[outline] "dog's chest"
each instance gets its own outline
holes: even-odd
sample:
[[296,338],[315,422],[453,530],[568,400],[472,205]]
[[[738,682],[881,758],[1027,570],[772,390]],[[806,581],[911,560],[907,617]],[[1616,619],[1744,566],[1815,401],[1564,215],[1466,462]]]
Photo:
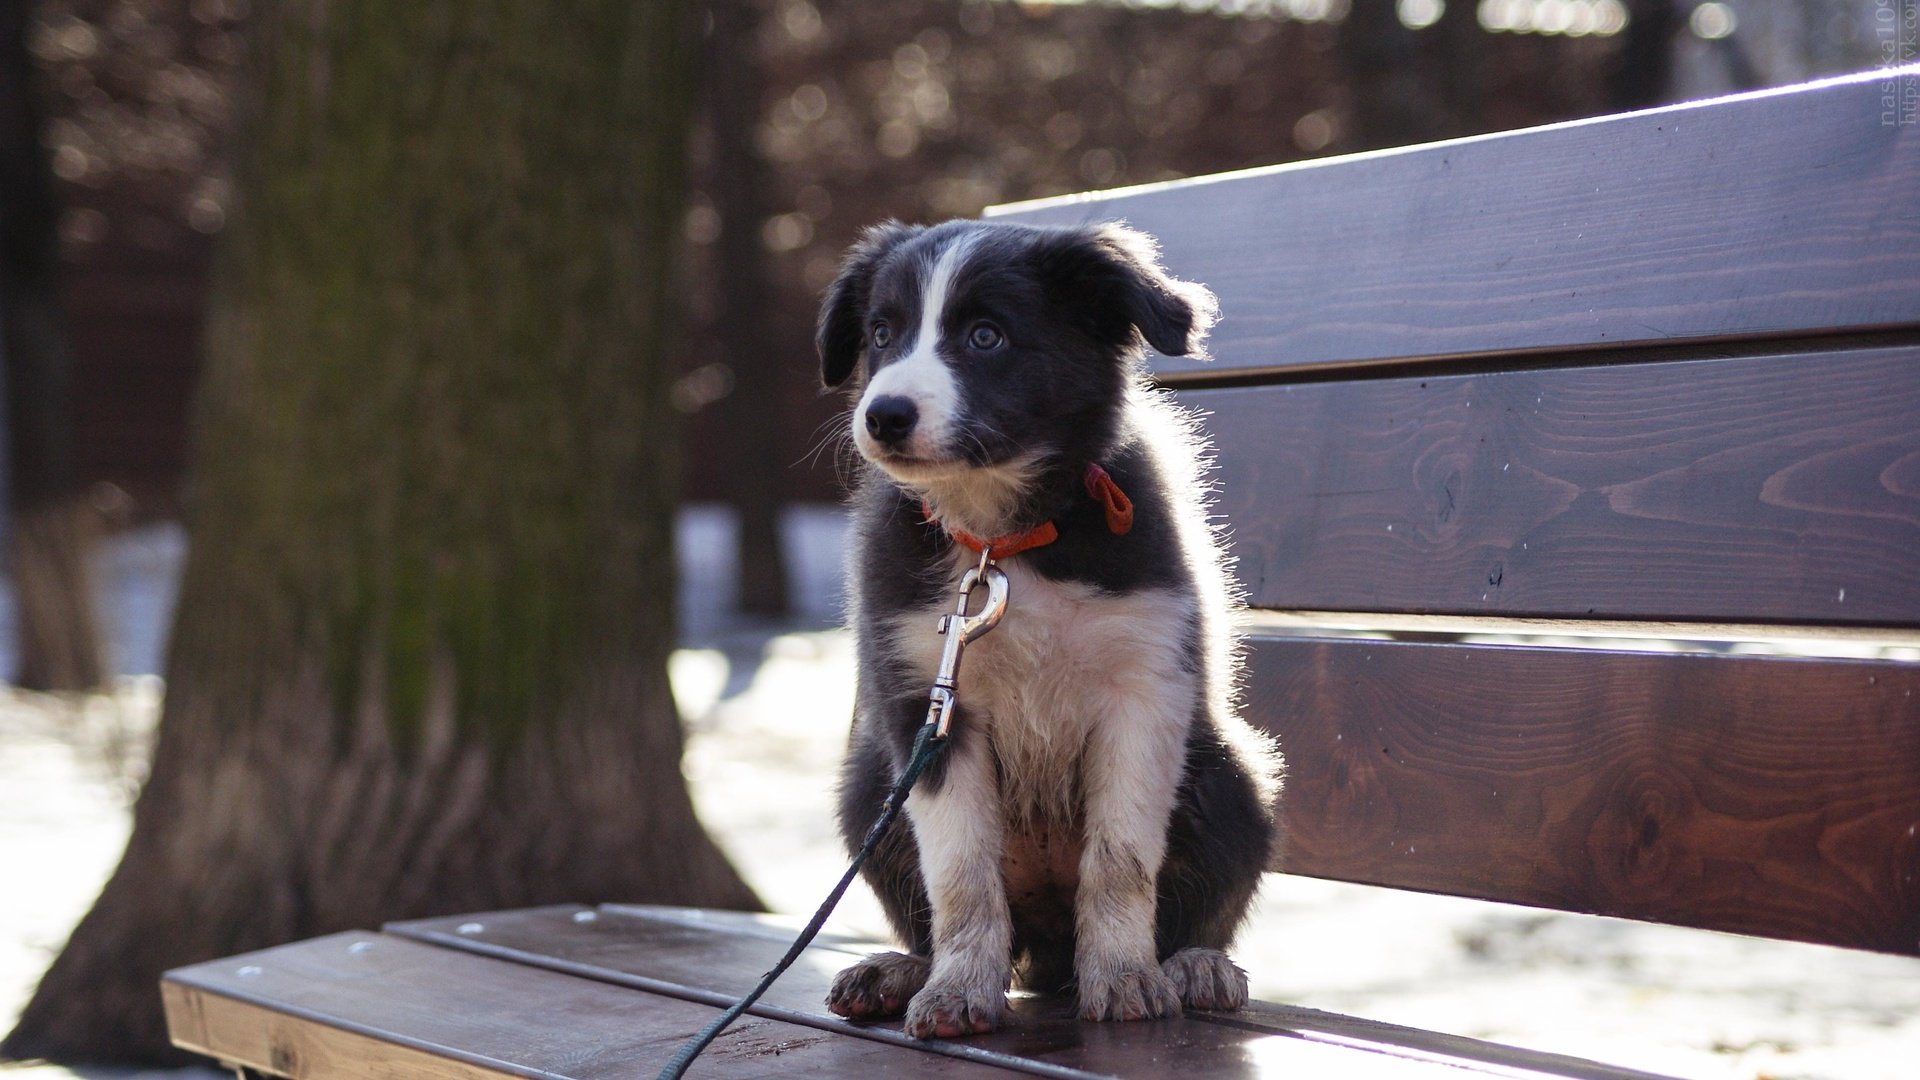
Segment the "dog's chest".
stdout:
[[[1183,655],[1192,602],[1166,589],[1113,594],[1077,583],[1053,581],[1030,572],[1015,559],[1001,565],[1009,580],[1008,610],[997,627],[965,648],[957,686],[963,722],[982,726],[996,756],[1004,804],[1012,817],[1070,821],[1077,813],[1080,761],[1091,724],[1186,723],[1198,686]],[[943,643],[935,628],[943,608],[903,617],[894,626],[895,641],[915,671],[931,683]]]

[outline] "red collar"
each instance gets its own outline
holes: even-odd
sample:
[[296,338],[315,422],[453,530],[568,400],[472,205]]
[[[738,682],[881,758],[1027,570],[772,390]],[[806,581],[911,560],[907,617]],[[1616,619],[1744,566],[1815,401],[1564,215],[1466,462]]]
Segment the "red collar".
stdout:
[[[981,538],[940,523],[923,500],[923,514],[927,522],[940,525],[954,542],[974,552],[985,552],[991,560],[999,560],[1050,544],[1058,538],[1058,530],[1052,521],[1045,521],[1024,532],[987,538]],[[1133,504],[1106,470],[1097,464],[1089,464],[1083,476],[1083,483],[1089,497],[1103,504],[1107,526],[1113,535],[1124,535],[1131,529],[1133,522]]]

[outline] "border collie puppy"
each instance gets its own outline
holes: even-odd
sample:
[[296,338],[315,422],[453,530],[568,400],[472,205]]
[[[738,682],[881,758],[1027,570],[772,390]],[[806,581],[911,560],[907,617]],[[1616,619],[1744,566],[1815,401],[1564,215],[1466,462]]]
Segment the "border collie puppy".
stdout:
[[905,1030],[919,1038],[989,1032],[1002,1022],[1010,982],[1041,992],[1072,990],[1085,1019],[1141,1019],[1245,1004],[1247,977],[1223,952],[1243,918],[1271,849],[1278,756],[1234,714],[1233,603],[1202,487],[1199,441],[1190,419],[1144,381],[1144,346],[1171,356],[1198,355],[1215,306],[1206,288],[1169,277],[1149,236],[1117,225],[1059,228],[957,221],[930,228],[885,224],[865,233],[826,296],[816,336],[825,384],[850,387],[852,439],[864,461],[854,491],[849,603],[858,656],[857,705],[840,789],[839,822],[849,848],[857,848],[909,754],[941,653],[938,617],[951,611],[959,579],[987,545],[1009,579],[1010,603],[997,628],[965,649],[950,746],[925,774],[863,871],[909,951],[876,954],[840,974],[827,1001],[834,1013],[859,1019],[905,1014]]

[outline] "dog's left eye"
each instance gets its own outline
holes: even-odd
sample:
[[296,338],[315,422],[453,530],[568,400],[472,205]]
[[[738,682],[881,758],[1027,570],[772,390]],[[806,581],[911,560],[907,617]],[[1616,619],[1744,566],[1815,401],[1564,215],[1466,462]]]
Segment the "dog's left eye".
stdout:
[[981,351],[989,351],[1004,344],[1005,338],[998,329],[990,324],[982,322],[974,325],[969,332],[968,343],[971,348]]

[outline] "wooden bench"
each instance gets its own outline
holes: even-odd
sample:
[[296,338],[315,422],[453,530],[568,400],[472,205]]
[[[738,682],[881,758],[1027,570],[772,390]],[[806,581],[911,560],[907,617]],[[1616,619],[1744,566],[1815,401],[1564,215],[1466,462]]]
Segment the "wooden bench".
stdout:
[[[1249,659],[1248,713],[1282,737],[1291,767],[1282,813],[1291,840],[1277,871],[1920,956],[1920,134],[1883,118],[1888,91],[1919,68],[1589,122],[1001,209],[1017,221],[1126,220],[1161,237],[1171,269],[1215,288],[1225,312],[1210,365],[1167,360],[1157,374],[1210,420],[1239,575],[1257,612]],[[416,922],[320,939],[172,972],[163,986],[175,1042],[225,1061],[284,1076],[651,1076],[682,1040],[773,963],[790,923],[677,909],[537,909]],[[695,1075],[1365,1076],[1645,1076],[1601,1064],[1279,1005],[1149,1024],[1082,1025],[1049,999],[1020,1000],[1009,1030],[973,1039],[917,1044],[891,1024],[848,1025],[820,1005],[829,976],[872,944],[825,939],[695,1069]]]

